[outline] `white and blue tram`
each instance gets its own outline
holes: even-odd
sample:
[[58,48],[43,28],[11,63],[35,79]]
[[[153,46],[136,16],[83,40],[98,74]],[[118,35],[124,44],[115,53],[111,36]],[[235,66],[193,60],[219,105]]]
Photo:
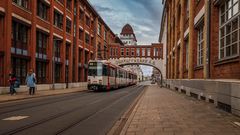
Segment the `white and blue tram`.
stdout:
[[106,90],[115,89],[128,86],[137,84],[137,76],[136,74],[126,70],[119,66],[113,64],[105,60],[91,60],[89,61],[88,78],[88,89],[91,90]]

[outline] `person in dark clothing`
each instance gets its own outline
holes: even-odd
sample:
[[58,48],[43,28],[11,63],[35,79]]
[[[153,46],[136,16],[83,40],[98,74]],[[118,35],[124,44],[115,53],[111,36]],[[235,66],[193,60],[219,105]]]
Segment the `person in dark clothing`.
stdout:
[[9,77],[10,89],[10,93],[11,95],[15,95],[16,93],[16,91],[14,86],[16,79],[17,81],[15,74],[11,73],[10,72]]

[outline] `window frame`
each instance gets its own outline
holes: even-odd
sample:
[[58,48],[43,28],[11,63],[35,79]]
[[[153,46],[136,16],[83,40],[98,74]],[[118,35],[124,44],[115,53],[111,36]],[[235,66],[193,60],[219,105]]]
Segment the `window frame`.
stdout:
[[202,66],[203,64],[204,59],[202,58],[204,57],[203,55],[204,51],[203,53],[204,50],[203,48],[204,42],[204,32],[203,34],[204,30],[204,24],[200,24],[198,27],[197,40],[197,64],[198,66]]
[[[239,51],[240,31],[240,4],[239,0],[236,1],[236,3],[233,3],[234,0],[228,0],[219,6],[219,46],[218,51],[219,51],[218,55],[218,59],[221,60],[228,59],[239,55]],[[238,5],[238,13],[237,11],[234,15],[234,6],[235,6]],[[236,19],[237,21],[236,29],[233,29],[233,24]],[[234,36],[236,36],[236,41],[234,42],[232,42]],[[231,2],[231,5],[229,6],[228,7],[228,2]],[[230,18],[229,17],[229,13],[231,13]],[[230,27],[230,31],[229,29]],[[237,35],[233,35],[235,34]],[[225,11],[222,11],[223,10]],[[236,48],[233,48],[234,47]],[[235,51],[237,52],[234,52]]]

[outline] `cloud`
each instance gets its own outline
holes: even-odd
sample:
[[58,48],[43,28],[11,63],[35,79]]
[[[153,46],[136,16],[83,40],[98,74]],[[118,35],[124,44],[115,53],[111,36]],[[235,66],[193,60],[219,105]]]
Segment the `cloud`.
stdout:
[[95,5],[97,6],[94,6],[98,12],[113,12],[114,10],[112,8],[100,6],[99,5]]
[[161,0],[89,0],[102,17],[109,26],[116,34],[120,33],[123,26],[127,23],[129,23],[133,28],[135,32],[138,42],[138,44],[150,44],[154,42],[158,42],[159,33],[160,27],[160,22],[161,18],[162,10]]

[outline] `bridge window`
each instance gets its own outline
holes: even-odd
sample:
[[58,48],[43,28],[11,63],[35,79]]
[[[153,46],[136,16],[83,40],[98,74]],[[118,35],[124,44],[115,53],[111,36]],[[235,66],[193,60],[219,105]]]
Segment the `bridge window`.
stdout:
[[142,56],[145,56],[145,48],[142,48]]
[[158,55],[158,48],[154,48],[154,56],[157,57]]
[[133,47],[131,50],[131,56],[134,56],[135,54],[135,49]]
[[126,51],[126,56],[129,56],[129,48],[127,48]]
[[124,48],[121,48],[121,56],[124,56]]
[[151,53],[151,49],[149,48],[147,48],[147,56],[150,56]]
[[118,56],[118,49],[116,47],[115,52],[115,56]]
[[140,48],[137,48],[136,52],[136,56],[140,56]]

